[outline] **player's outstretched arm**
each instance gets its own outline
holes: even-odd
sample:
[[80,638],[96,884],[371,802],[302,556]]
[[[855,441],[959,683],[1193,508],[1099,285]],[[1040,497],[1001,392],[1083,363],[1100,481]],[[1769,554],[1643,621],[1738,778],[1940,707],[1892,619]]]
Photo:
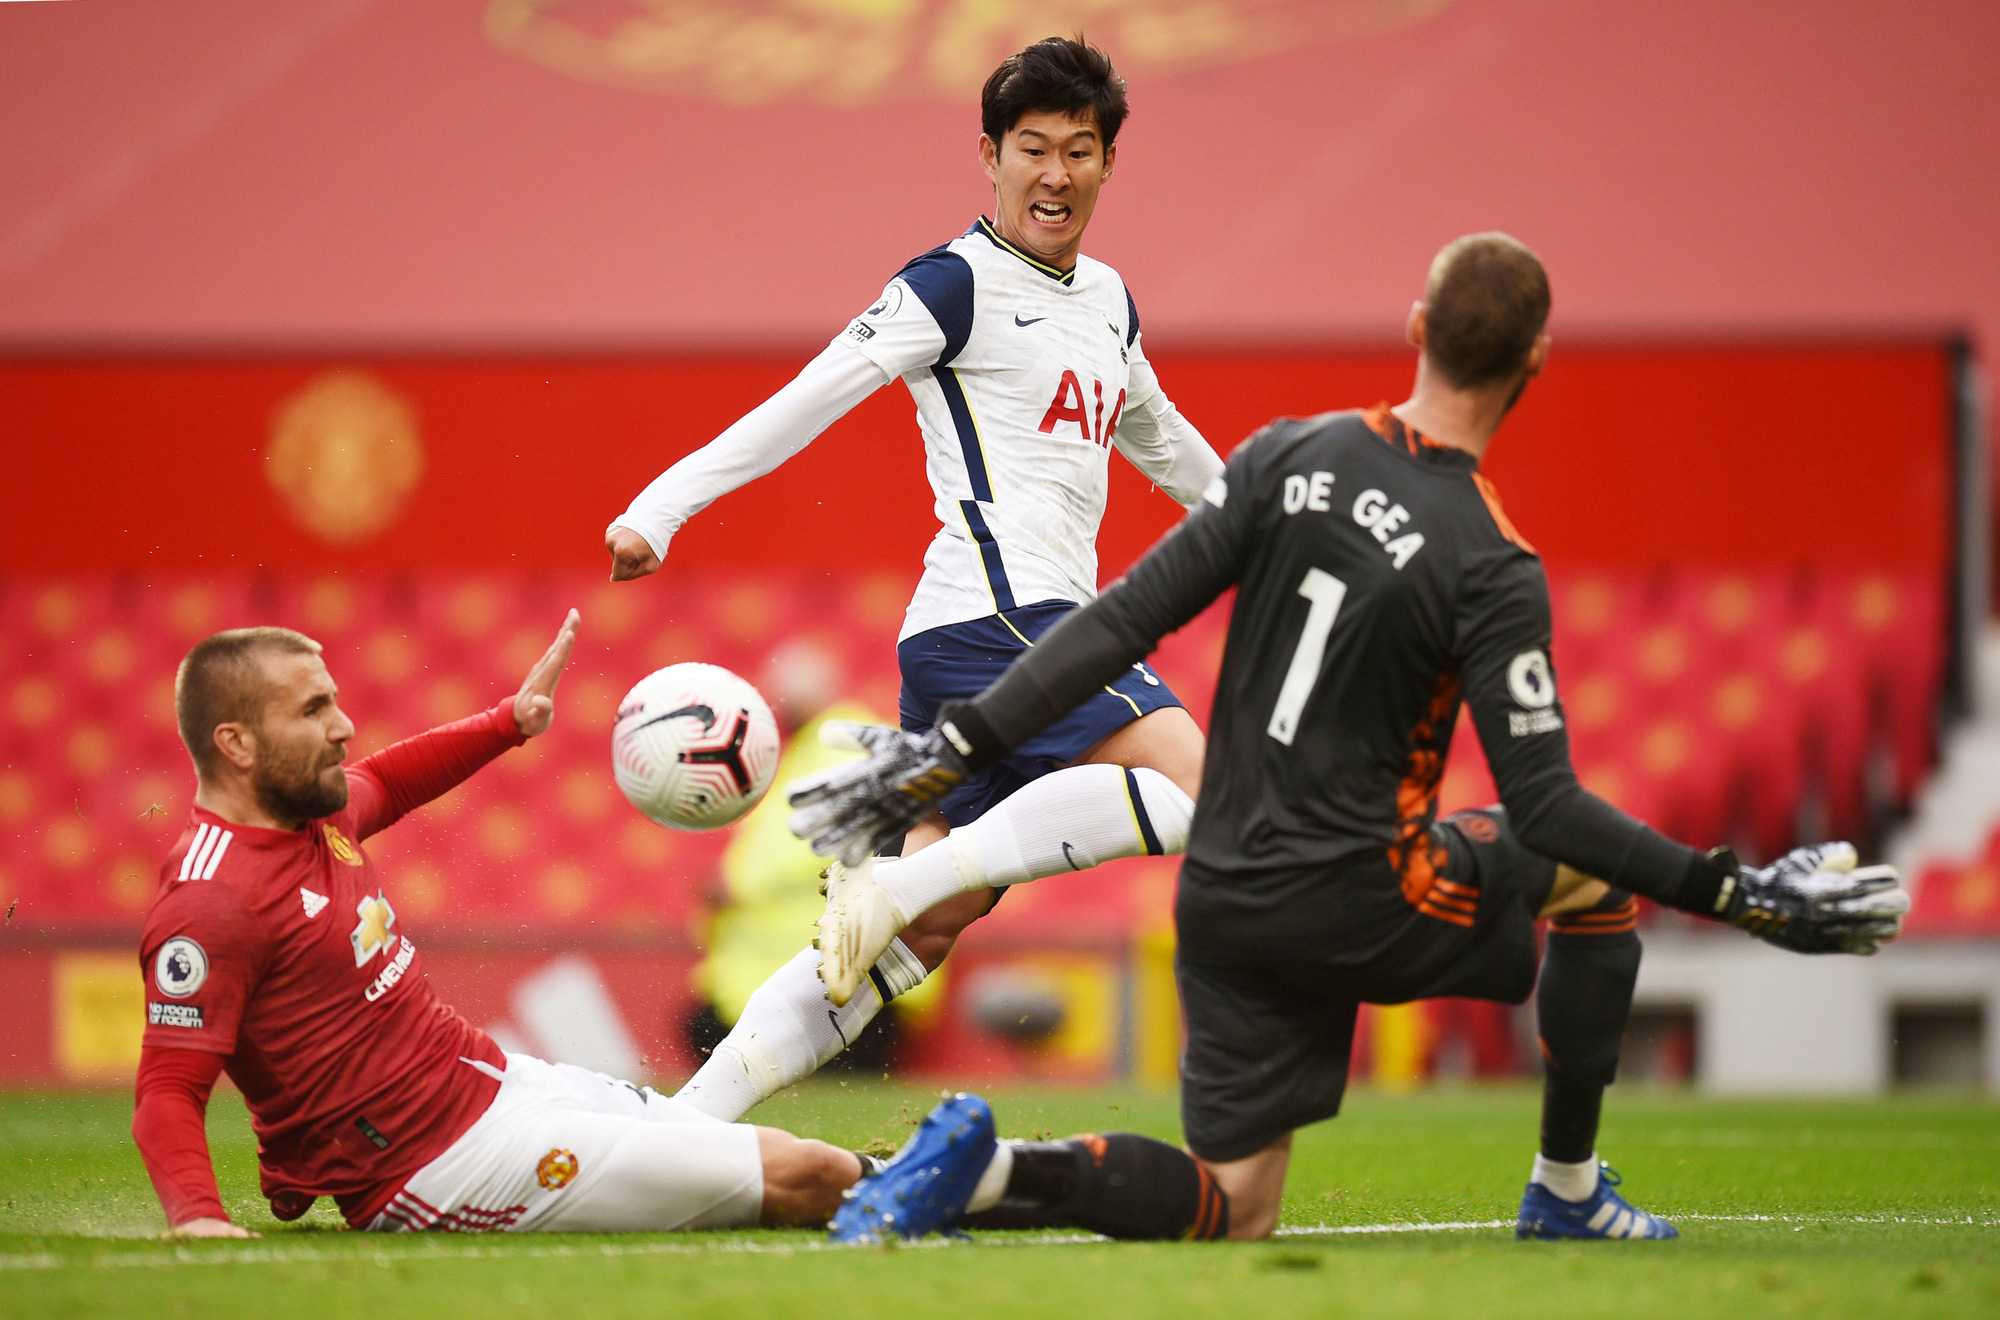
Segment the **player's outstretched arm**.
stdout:
[[686,521],[716,499],[772,471],[804,449],[820,433],[891,379],[879,365],[838,341],[810,362],[792,381],[705,446],[679,461],[644,490],[606,530],[605,546],[612,557],[612,581],[624,581],[654,573],[664,561],[672,537]]
[[1869,954],[1896,936],[1909,903],[1892,867],[1860,867],[1852,845],[1833,842],[1796,849],[1770,867],[1743,867],[1726,848],[1704,854],[1666,837],[1581,787],[1571,764],[1565,720],[1549,655],[1551,632],[1547,586],[1538,562],[1512,555],[1475,579],[1465,594],[1459,626],[1464,690],[1503,803],[1522,843],[1535,852],[1657,902],[1734,926],[1792,952]]
[[569,610],[553,642],[532,668],[515,695],[482,713],[432,729],[397,743],[349,768],[349,809],[357,835],[363,839],[387,827],[408,812],[448,791],[505,751],[547,730],[553,721],[555,691],[574,644],[580,616]]
[[[973,304],[973,276],[965,259],[940,249],[914,259],[886,286],[880,299],[857,317],[790,383],[703,448],[681,460],[648,487],[607,530],[606,545],[613,558],[613,581],[626,580],[657,571],[678,528],[713,500],[769,472],[799,452],[831,424],[886,383],[912,370],[946,362],[966,344]],[[645,551],[618,535],[621,529],[638,534]]]

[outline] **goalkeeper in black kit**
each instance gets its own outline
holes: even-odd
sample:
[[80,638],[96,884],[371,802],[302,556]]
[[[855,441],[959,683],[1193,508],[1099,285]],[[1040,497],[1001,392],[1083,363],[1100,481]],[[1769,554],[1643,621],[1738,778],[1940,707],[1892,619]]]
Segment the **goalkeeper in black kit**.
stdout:
[[[1516,1224],[1519,1237],[1664,1238],[1675,1228],[1625,1202],[1594,1148],[1603,1090],[1614,1078],[1640,958],[1634,896],[1726,923],[1792,952],[1868,954],[1896,935],[1909,902],[1890,867],[1861,868],[1847,843],[1798,848],[1768,868],[1743,867],[1725,848],[1704,853],[1668,839],[1580,787],[1573,770],[1553,663],[1548,585],[1535,551],[1509,521],[1479,465],[1505,415],[1547,359],[1548,278],[1533,252],[1500,233],[1457,239],[1437,256],[1408,328],[1420,357],[1413,394],[1402,405],[1276,421],[1238,448],[1197,509],[1097,601],[1055,627],[977,699],[945,710],[930,733],[851,728],[871,757],[793,787],[794,828],[823,852],[857,856],[930,810],[937,797],[1085,699],[1233,586],[1238,590],[1216,695],[1208,753],[1177,898],[1177,973],[1188,1029],[1181,1069],[1184,1130],[1195,1173],[1167,1177],[1171,1148],[1147,1148],[1152,1185],[1217,1188],[1229,1237],[1263,1237],[1276,1225],[1293,1129],[1335,1115],[1344,1091],[1357,1005],[1459,995],[1519,1004],[1534,989],[1546,1076],[1540,1147]],[[1502,803],[1436,820],[1437,791],[1461,703],[1469,703]],[[1539,960],[1533,925],[1546,916],[1550,932]]]

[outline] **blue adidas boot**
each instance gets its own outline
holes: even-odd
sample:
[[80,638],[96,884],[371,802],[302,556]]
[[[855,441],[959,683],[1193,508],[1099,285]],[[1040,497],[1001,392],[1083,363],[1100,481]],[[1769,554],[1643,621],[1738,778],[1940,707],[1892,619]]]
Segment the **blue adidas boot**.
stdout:
[[1517,1239],[1668,1239],[1680,1236],[1673,1225],[1632,1206],[1615,1190],[1623,1180],[1607,1165],[1600,1165],[1598,1186],[1590,1197],[1578,1203],[1560,1198],[1539,1183],[1528,1183],[1519,1211],[1516,1228]]
[[830,1242],[876,1245],[894,1236],[913,1240],[956,1222],[997,1150],[991,1106],[980,1096],[960,1093],[942,1102],[928,1115],[908,1142],[881,1170],[851,1187],[828,1229]]

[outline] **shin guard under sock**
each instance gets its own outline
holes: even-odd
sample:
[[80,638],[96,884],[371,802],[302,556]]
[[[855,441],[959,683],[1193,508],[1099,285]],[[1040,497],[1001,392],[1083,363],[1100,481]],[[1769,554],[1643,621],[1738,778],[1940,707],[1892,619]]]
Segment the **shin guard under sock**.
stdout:
[[1549,1159],[1570,1164],[1592,1158],[1604,1089],[1614,1080],[1642,952],[1636,930],[1636,904],[1630,895],[1614,889],[1599,903],[1586,911],[1559,915],[1551,920],[1537,994],[1538,1025],[1545,1066],[1545,1088],[1540,1152]]
[[1213,1240],[1228,1236],[1228,1199],[1203,1167],[1180,1149],[1136,1134],[1115,1133],[1104,1135],[1089,1134],[1058,1142],[1011,1142],[1012,1163],[1003,1200],[994,1208],[966,1217],[960,1222],[969,1228],[1077,1227],[1122,1240]]

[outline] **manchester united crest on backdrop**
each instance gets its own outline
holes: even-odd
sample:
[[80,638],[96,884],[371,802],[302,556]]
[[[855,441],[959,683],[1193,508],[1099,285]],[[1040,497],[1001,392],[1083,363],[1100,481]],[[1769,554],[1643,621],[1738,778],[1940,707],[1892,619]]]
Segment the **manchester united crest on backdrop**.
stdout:
[[325,372],[281,404],[274,415],[266,455],[266,477],[298,524],[325,543],[344,546],[363,542],[386,530],[395,520],[424,472],[424,455],[414,405],[369,374],[349,369]]
[[857,104],[889,100],[972,98],[998,61],[1036,39],[1082,30],[1108,51],[1126,76],[1178,72],[1241,62],[1318,42],[1403,27],[1441,11],[1451,0],[1039,0],[1005,4],[967,0],[489,0],[483,23],[492,42],[573,77],[617,86],[744,104],[779,101]]

